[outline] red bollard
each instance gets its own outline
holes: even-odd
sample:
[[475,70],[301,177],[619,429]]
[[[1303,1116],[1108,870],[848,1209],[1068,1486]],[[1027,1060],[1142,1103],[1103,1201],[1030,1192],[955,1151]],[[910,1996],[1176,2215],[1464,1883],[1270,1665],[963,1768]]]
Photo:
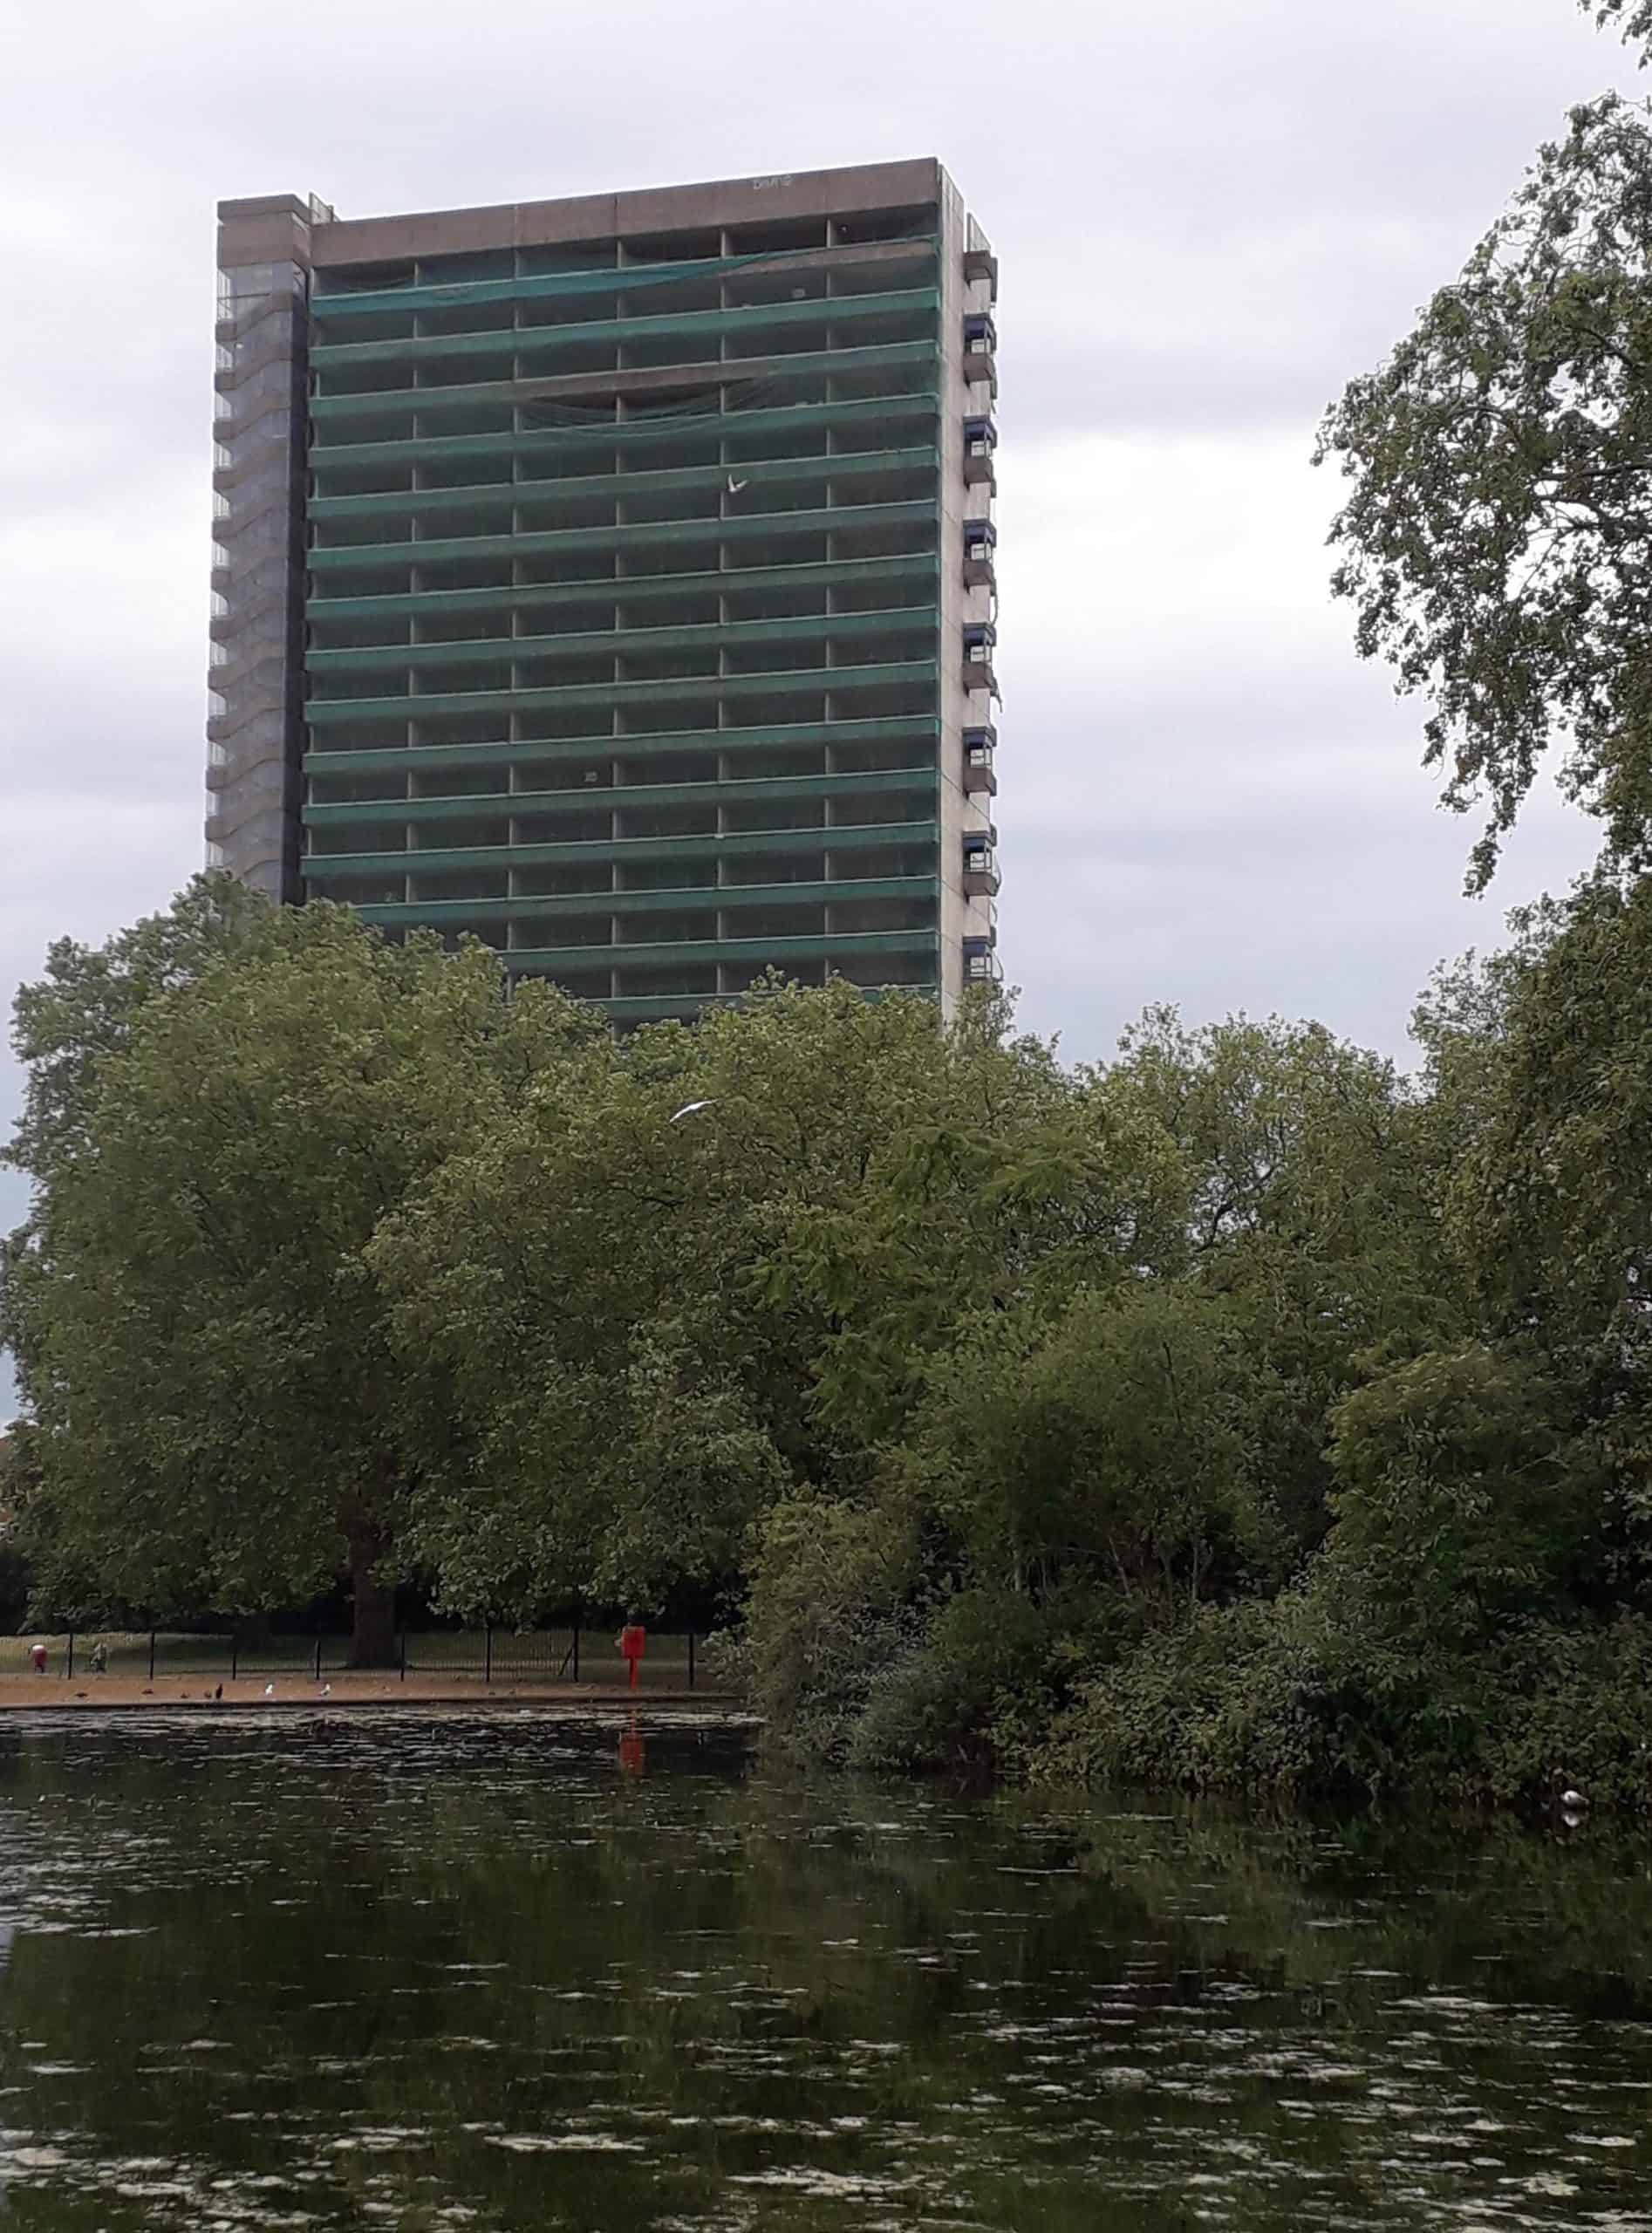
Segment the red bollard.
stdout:
[[618,1648],[628,1664],[629,1687],[634,1690],[638,1684],[639,1665],[645,1655],[646,1645],[646,1629],[642,1624],[634,1621],[628,1621],[619,1635]]
[[39,1676],[47,1672],[48,1660],[47,1648],[44,1642],[37,1642],[31,1646],[29,1655],[33,1671]]

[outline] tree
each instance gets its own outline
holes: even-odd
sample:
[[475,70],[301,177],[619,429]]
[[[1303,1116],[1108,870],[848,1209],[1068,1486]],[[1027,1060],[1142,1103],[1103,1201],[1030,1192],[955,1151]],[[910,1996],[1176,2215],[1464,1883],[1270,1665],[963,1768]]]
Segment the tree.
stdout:
[[1551,903],[1525,917],[1526,942],[1519,972],[1506,1003],[1500,1060],[1478,1135],[1457,1176],[1454,1213],[1489,1305],[1505,1325],[1535,1328],[1556,1349],[1619,1338],[1652,1313],[1652,882],[1599,873],[1582,882],[1566,903]]
[[407,1540],[453,1609],[530,1621],[545,1607],[575,1601],[653,1613],[683,1584],[714,1591],[739,1574],[751,1523],[788,1485],[782,1462],[732,1383],[705,1381],[696,1359],[659,1323],[638,1332],[627,1353],[604,1368],[541,1364],[522,1380],[517,1401],[500,1400],[459,1455],[424,1479],[413,1498]]
[[31,1576],[24,1547],[26,1516],[38,1492],[38,1465],[35,1431],[27,1420],[14,1420],[0,1436],[0,1623],[11,1628],[26,1609],[31,1592]]
[[1372,1352],[1410,1353],[1457,1322],[1461,1282],[1444,1246],[1428,1108],[1410,1094],[1389,1062],[1337,1039],[1321,1025],[1236,1018],[1190,1033],[1171,1009],[1150,1009],[1125,1036],[1111,1082],[1151,1115],[1181,1160],[1184,1218],[1152,1266],[1156,1273],[1219,1303],[1249,1354],[1258,1490],[1270,1517],[1279,1569],[1287,1572],[1329,1524],[1324,1423],[1328,1409],[1366,1374]]
[[1516,1351],[1476,1342],[1413,1359],[1348,1396],[1333,1416],[1330,1449],[1337,1479],[1335,1526],[1316,1586],[1320,1596],[1353,1622],[1358,1606],[1389,1635],[1407,1639],[1422,1659],[1466,1651],[1514,1620],[1552,1610],[1566,1578],[1582,1560],[1589,1518],[1584,1481],[1572,1463],[1564,1404],[1539,1367]]
[[[944,1028],[933,1004],[914,994],[872,1001],[836,981],[820,991],[769,984],[746,1007],[590,1047],[552,1070],[439,1175],[420,1203],[385,1226],[372,1259],[396,1304],[401,1338],[440,1368],[440,1408],[420,1424],[431,1478],[447,1478],[454,1499],[517,1481],[526,1499],[566,1471],[531,1392],[629,1369],[638,1356],[671,1354],[682,1388],[704,1392],[740,1430],[763,1437],[792,1479],[850,1487],[864,1478],[869,1451],[911,1400],[917,1363],[1000,1280],[1007,1246],[1031,1233],[1029,1192],[1052,1196],[1070,1183],[1061,1156],[1041,1178],[1030,1142],[1055,1139],[1072,1092],[1043,1049],[1004,1045],[997,1015]],[[587,1521],[570,1512],[570,1540],[592,1540]],[[678,1124],[673,1112],[699,1101],[709,1105]]]
[[1041,1324],[1025,1313],[979,1318],[956,1347],[934,1360],[925,1405],[913,1428],[911,1474],[966,1551],[963,1581],[999,1591],[1045,1593],[1072,1583],[1166,1620],[1201,1597],[1220,1564],[1232,1580],[1232,1553],[1252,1531],[1255,1487],[1251,1364],[1230,1313],[1186,1285],[1122,1280],[1109,1294],[1082,1288]]
[[[1424,764],[1446,770],[1445,801],[1460,810],[1483,801],[1490,820],[1471,857],[1470,888],[1483,890],[1550,744],[1565,738],[1564,787],[1604,821],[1608,847],[1628,864],[1652,859],[1652,135],[1647,107],[1609,96],[1573,111],[1566,138],[1544,148],[1509,208],[1382,368],[1353,382],[1321,426],[1315,461],[1335,458],[1352,486],[1331,533],[1342,555],[1333,588],[1355,604],[1359,652],[1391,661],[1401,689],[1430,695]],[[1625,28],[1637,35],[1652,26],[1652,10],[1636,4]]]
[[[397,1356],[366,1253],[373,1234],[533,1066],[532,1041],[546,1035],[544,1002],[503,1003],[497,960],[478,946],[448,958],[431,940],[392,946],[342,908],[270,911],[248,938],[233,921],[202,925],[199,889],[148,936],[145,949],[206,946],[197,966],[139,1001],[107,1044],[106,1003],[85,1001],[51,1034],[38,1028],[47,995],[25,995],[50,1116],[17,1151],[39,1185],[34,1214],[6,1264],[5,1315],[36,1422],[57,1573],[153,1610],[246,1610],[305,1601],[347,1564],[353,1590],[356,1663],[383,1664],[391,1655],[399,1539],[413,1478],[399,1427],[406,1360]],[[58,973],[75,983],[108,980],[88,959]]]
[[1591,1591],[1597,1602],[1639,1595],[1652,1578],[1652,1191],[1646,1143],[1652,1135],[1652,879],[1615,877],[1603,871],[1581,882],[1567,900],[1530,911],[1505,995],[1498,1053],[1475,1140],[1456,1163],[1449,1204],[1460,1252],[1475,1272],[1487,1324],[1499,1338],[1538,1344],[1609,1483],[1608,1554]]
[[62,939],[50,947],[42,980],[18,988],[14,1008],[13,1046],[25,1069],[24,1107],[11,1141],[0,1157],[44,1187],[89,1150],[100,1066],[124,1050],[137,1021],[149,1002],[195,981],[255,941],[274,919],[271,906],[226,873],[197,876],[165,912],[146,918],[96,948]]
[[[1581,10],[1600,25],[1618,23],[1626,41],[1647,42],[1652,39],[1652,0],[1579,0]],[[1644,67],[1648,58],[1644,54],[1641,59]]]

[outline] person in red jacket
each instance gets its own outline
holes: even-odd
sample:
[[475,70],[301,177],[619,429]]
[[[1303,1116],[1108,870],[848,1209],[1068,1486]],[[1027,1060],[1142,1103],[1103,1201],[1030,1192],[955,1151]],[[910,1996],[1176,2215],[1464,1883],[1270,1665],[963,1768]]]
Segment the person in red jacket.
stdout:
[[618,1649],[628,1663],[629,1688],[635,1689],[638,1684],[639,1665],[645,1655],[646,1645],[646,1629],[633,1615],[630,1615],[617,1640]]

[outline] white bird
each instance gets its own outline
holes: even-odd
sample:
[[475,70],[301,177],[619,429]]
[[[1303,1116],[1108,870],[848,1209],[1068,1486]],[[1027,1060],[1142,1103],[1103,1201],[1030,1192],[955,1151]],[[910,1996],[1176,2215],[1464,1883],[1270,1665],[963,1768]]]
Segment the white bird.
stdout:
[[263,1695],[267,1698],[274,1697],[276,1691],[276,1686],[272,1681],[266,1686]]
[[740,493],[748,483],[747,479],[737,479],[731,475],[727,479],[727,494],[734,495]]
[[1589,1802],[1586,1796],[1573,1787],[1568,1787],[1560,1793],[1560,1806],[1569,1811],[1577,1811],[1587,1808]]
[[330,1697],[331,1694],[330,1683],[323,1686],[320,1695],[323,1698]]
[[668,1120],[669,1123],[675,1124],[690,1116],[714,1105],[714,1097],[693,1101],[679,1108]]

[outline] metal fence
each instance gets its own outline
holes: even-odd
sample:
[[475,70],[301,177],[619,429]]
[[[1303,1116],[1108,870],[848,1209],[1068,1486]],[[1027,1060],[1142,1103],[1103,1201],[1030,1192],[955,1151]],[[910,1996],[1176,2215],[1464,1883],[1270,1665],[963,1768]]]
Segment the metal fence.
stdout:
[[[187,1634],[157,1629],[150,1632],[56,1632],[0,1637],[0,1676],[83,1680],[100,1675],[127,1681],[187,1677],[288,1679],[317,1683],[349,1670],[350,1638],[345,1635],[276,1635],[249,1641],[228,1634]],[[529,1681],[628,1688],[629,1669],[609,1630],[571,1626],[532,1631],[491,1628],[461,1631],[413,1631],[398,1635],[396,1666],[372,1671],[380,1676],[474,1679],[485,1684]],[[636,1683],[638,1690],[694,1690],[698,1680],[697,1636],[691,1632],[650,1632]]]

